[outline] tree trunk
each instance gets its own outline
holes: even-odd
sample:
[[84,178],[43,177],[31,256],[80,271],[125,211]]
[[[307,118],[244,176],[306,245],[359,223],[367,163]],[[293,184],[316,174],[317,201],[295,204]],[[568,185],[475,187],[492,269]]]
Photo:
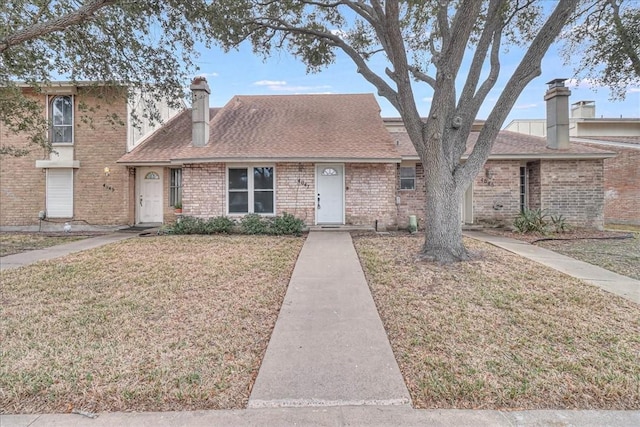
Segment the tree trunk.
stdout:
[[425,241],[419,258],[423,260],[447,263],[469,260],[470,256],[463,243],[462,236],[462,220],[461,203],[465,188],[461,183],[456,183],[448,171],[438,173],[435,169],[425,165],[426,200]]

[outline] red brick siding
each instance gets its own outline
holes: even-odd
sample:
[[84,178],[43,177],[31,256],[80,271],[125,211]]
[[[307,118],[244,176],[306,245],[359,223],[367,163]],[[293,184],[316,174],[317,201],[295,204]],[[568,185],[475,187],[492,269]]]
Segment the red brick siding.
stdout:
[[485,165],[484,169],[479,173],[474,182],[473,191],[474,222],[505,223],[511,223],[520,211],[519,198],[520,191],[519,186],[519,179],[521,162],[517,160],[509,160],[501,161],[489,160]]
[[618,154],[616,158],[605,159],[604,164],[605,208],[605,222],[611,223],[640,225],[640,149],[625,149],[616,147],[615,150]]
[[315,224],[315,210],[316,206],[315,187],[315,165],[311,163],[278,163],[276,166],[276,206],[277,214],[281,215],[285,212],[303,220],[307,225],[311,225]]
[[562,214],[571,225],[602,229],[603,225],[604,205],[604,169],[602,160],[543,160],[541,164],[541,208],[554,215]]
[[426,198],[424,179],[424,169],[419,162],[416,166],[416,186],[414,190],[400,190],[400,165],[397,165],[397,170],[396,189],[400,202],[397,208],[398,215],[397,222],[399,228],[407,228],[409,223],[409,215],[416,215],[418,220],[419,227],[421,227],[425,220]]
[[378,229],[392,229],[397,227],[397,210],[395,202],[397,174],[396,164],[345,164],[345,209],[346,223],[350,225],[359,225],[374,226],[378,219]]
[[226,165],[223,163],[205,163],[203,164],[192,164],[184,165],[183,170],[183,215],[206,218],[221,216],[226,214]]

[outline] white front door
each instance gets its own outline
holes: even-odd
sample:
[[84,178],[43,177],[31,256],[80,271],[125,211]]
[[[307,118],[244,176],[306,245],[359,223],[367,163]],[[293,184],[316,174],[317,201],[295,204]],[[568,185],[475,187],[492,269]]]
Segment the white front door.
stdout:
[[162,168],[138,168],[137,172],[138,182],[137,201],[138,223],[159,223],[163,222],[163,206],[162,202],[163,196],[163,184]]
[[344,224],[344,165],[328,164],[318,164],[316,167],[317,197],[316,204],[316,218],[318,224]]

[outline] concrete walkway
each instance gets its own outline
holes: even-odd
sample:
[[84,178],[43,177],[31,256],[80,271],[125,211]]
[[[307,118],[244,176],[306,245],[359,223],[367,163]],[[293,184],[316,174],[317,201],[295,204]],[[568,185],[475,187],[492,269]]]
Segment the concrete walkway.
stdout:
[[640,304],[640,281],[610,271],[605,269],[525,242],[510,238],[492,235],[479,231],[465,231],[464,235],[471,238],[489,243],[569,275],[575,277],[609,292],[616,294],[636,303]]
[[73,253],[94,248],[122,240],[137,236],[138,235],[134,233],[118,232],[75,241],[64,244],[36,250],[0,257],[0,270],[22,267],[39,261],[52,259],[64,256]]
[[410,398],[370,292],[349,232],[315,232],[311,231],[297,260],[279,316],[248,403],[249,408],[274,407],[358,405],[410,405]]

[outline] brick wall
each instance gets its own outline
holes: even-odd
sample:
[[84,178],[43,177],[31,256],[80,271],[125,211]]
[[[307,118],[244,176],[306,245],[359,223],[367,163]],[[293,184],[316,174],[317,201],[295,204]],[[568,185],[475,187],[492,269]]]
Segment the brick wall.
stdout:
[[604,212],[605,222],[616,224],[629,224],[640,225],[640,147],[637,149],[631,149],[607,147],[608,150],[614,149],[618,154],[616,158],[605,159],[604,164],[605,208]]
[[221,216],[226,214],[226,167],[224,163],[204,163],[202,164],[189,164],[183,166],[183,191],[182,195],[183,205],[183,214],[189,216],[207,218]]
[[[74,98],[74,134],[73,159],[80,161],[80,168],[74,171],[74,216],[69,219],[57,219],[51,223],[45,223],[45,228],[59,229],[64,221],[80,226],[88,224],[103,225],[123,225],[131,223],[129,202],[130,182],[127,168],[115,163],[126,151],[126,126],[111,121],[107,118],[115,114],[121,120],[126,120],[126,104],[124,94],[114,89],[80,87]],[[48,160],[49,156],[40,149],[34,149],[30,155],[18,158],[3,155],[0,164],[0,224],[3,228],[20,227],[38,227],[38,212],[46,209],[46,175],[44,170],[35,167],[36,160]],[[26,135],[10,134],[6,128],[0,128],[1,144],[29,147]],[[42,94],[30,94],[41,102],[44,116],[46,109],[46,96]],[[104,167],[110,168],[110,176],[105,176]]]
[[311,225],[315,224],[315,209],[316,205],[315,188],[315,166],[311,163],[278,163],[276,166],[276,204],[277,214],[281,215],[285,212],[303,220],[307,225]]
[[499,223],[510,224],[520,211],[519,200],[520,191],[519,186],[520,167],[522,163],[518,160],[504,160],[500,161],[490,160],[485,165],[483,170],[479,173],[474,182],[473,191],[474,222]]
[[373,226],[378,219],[378,229],[392,229],[397,227],[397,210],[395,202],[397,175],[396,164],[345,164],[345,211],[347,224]]
[[603,225],[604,207],[604,169],[602,160],[543,160],[540,165],[541,177],[541,208],[554,215],[562,214],[571,225],[601,229]]
[[[418,163],[416,165],[416,186],[414,190],[400,190],[400,165],[397,165],[396,174],[396,189],[400,202],[397,208],[398,215],[397,222],[399,228],[407,228],[409,224],[409,215],[416,215],[418,220],[418,225],[421,229],[425,219],[426,195],[424,181],[424,170],[422,164]],[[406,166],[411,166],[407,164]]]

